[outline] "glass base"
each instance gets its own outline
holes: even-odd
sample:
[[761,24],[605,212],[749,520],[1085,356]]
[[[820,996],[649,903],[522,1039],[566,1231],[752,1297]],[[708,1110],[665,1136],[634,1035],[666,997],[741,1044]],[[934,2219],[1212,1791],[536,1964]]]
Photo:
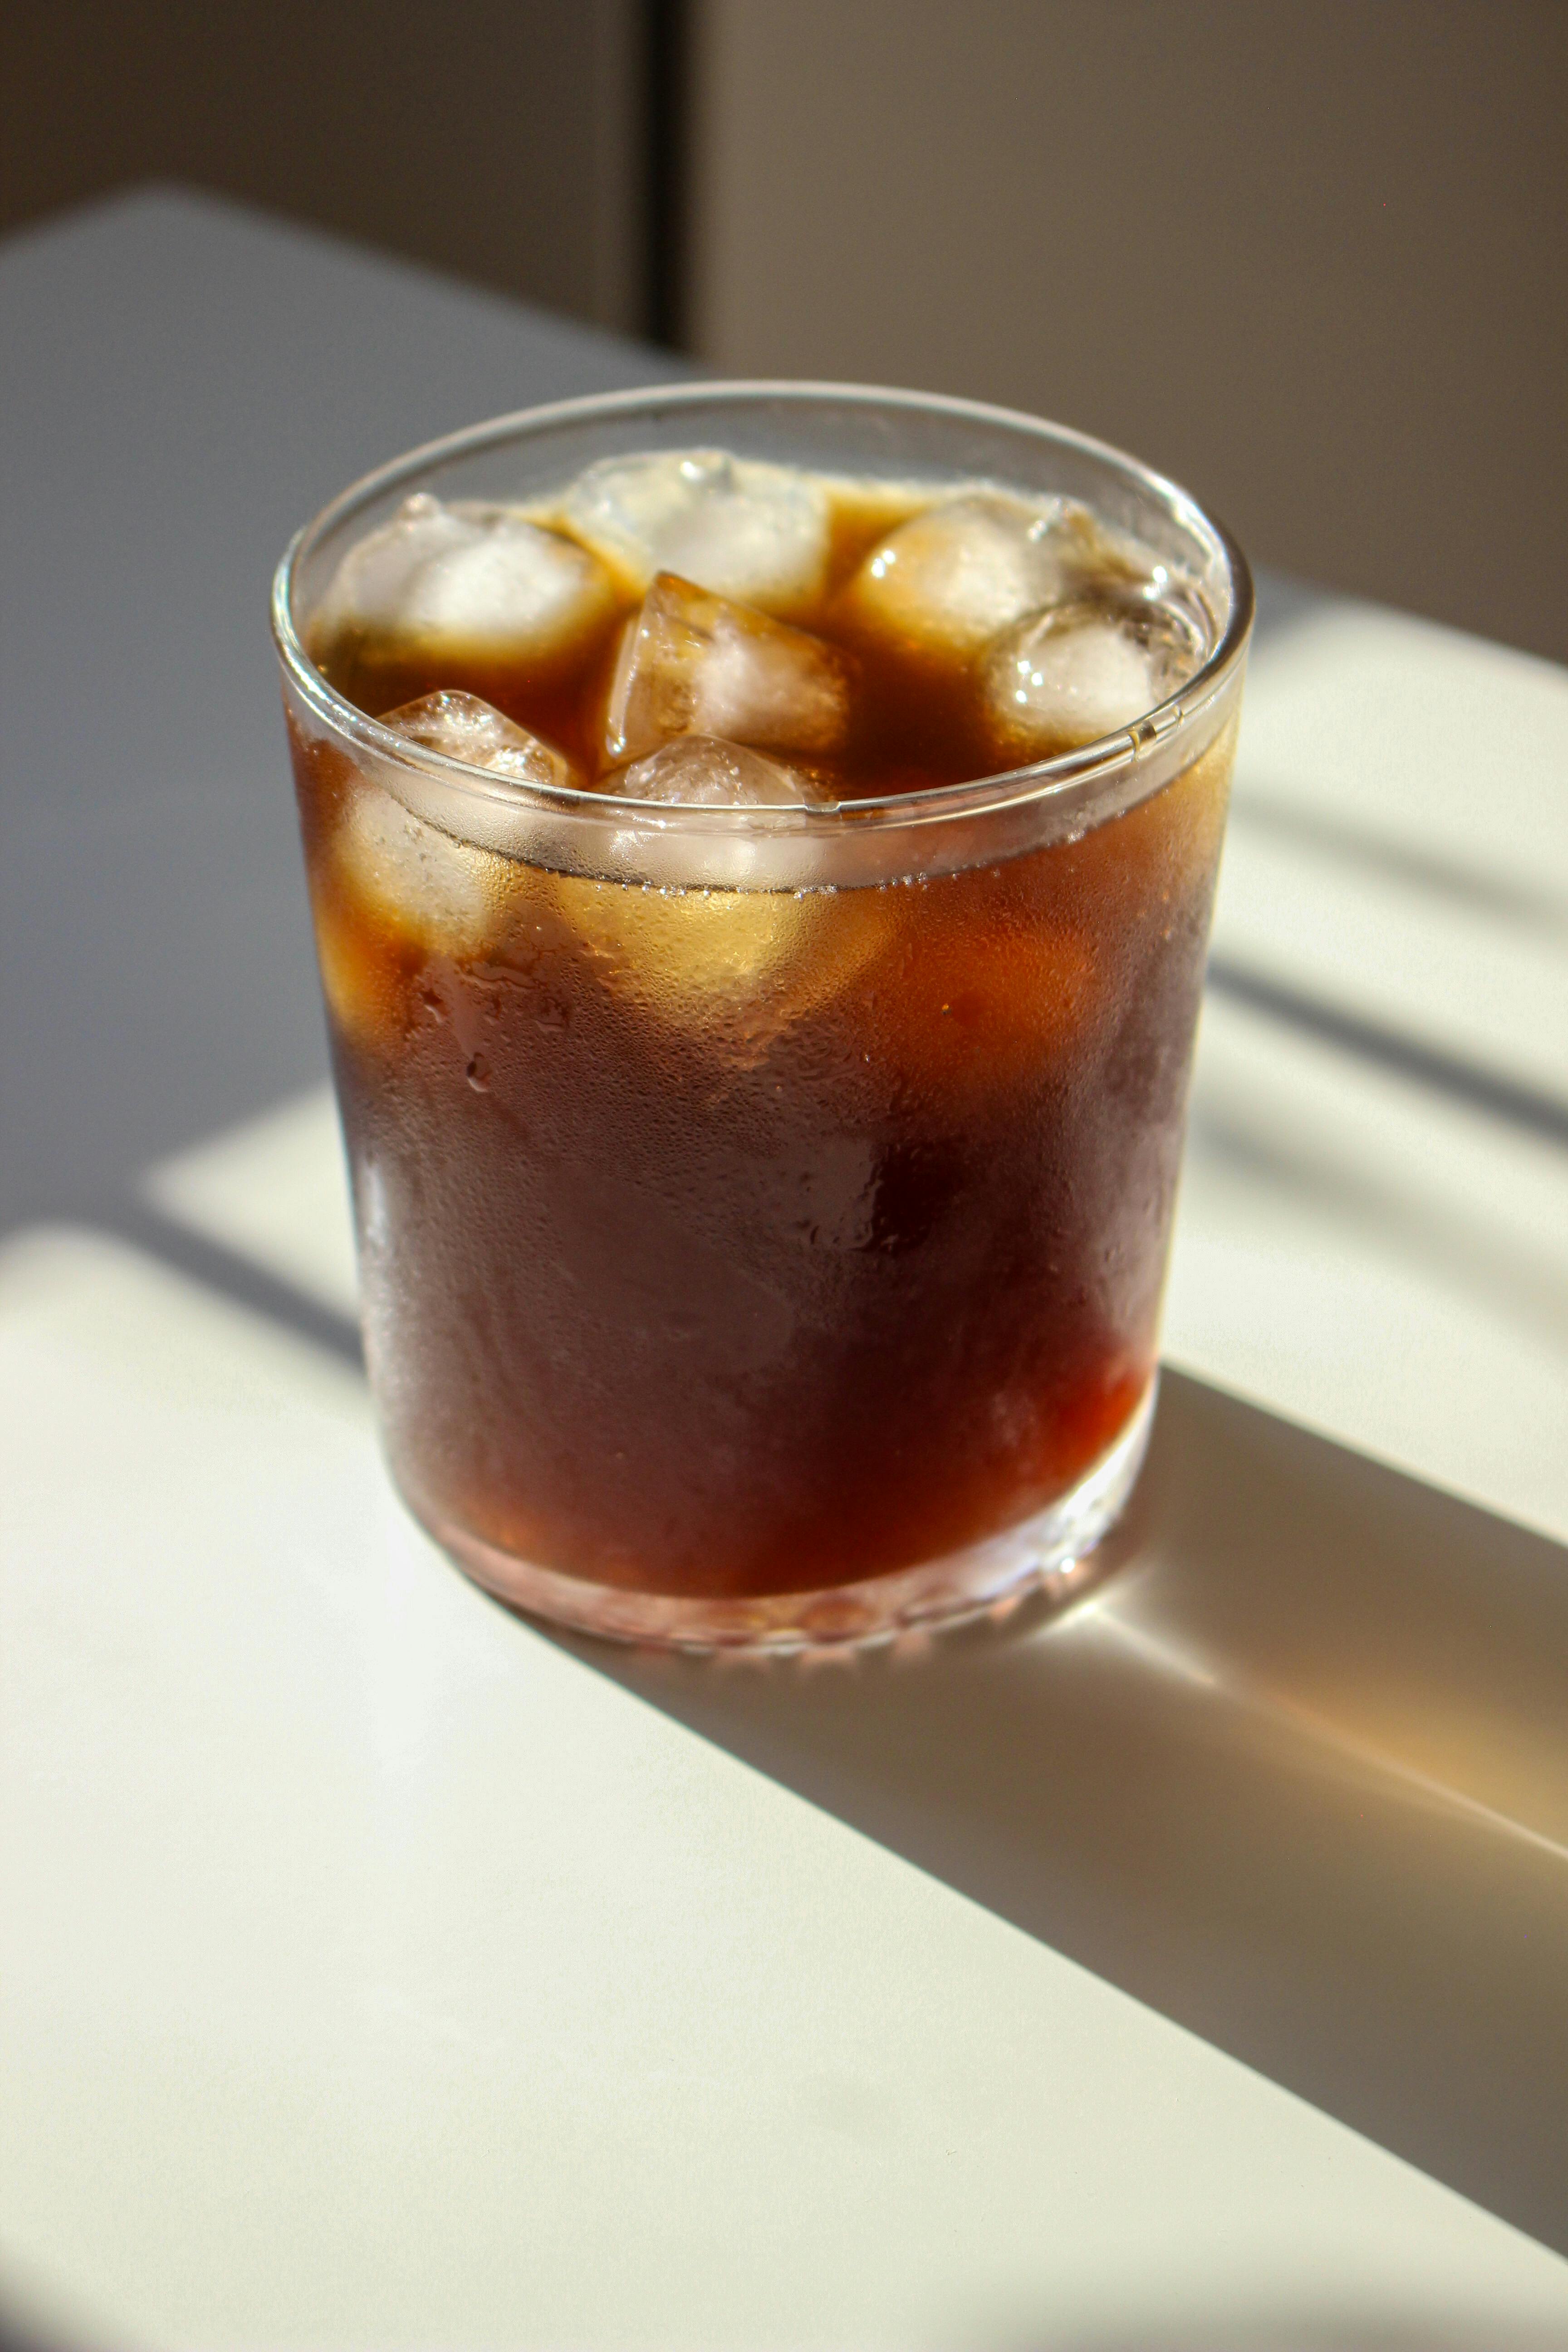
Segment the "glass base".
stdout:
[[522,1613],[600,1638],[697,1653],[719,1650],[788,1654],[892,1641],[904,1633],[949,1625],[992,1612],[1003,1616],[1030,1595],[1063,1601],[1093,1579],[1092,1551],[1119,1518],[1133,1488],[1147,1448],[1157,1388],[1157,1373],[1119,1437],[1073,1489],[1046,1509],[976,1546],[915,1568],[828,1589],[749,1598],[662,1596],[594,1583],[517,1559],[438,1517],[414,1508],[434,1538],[476,1582]]

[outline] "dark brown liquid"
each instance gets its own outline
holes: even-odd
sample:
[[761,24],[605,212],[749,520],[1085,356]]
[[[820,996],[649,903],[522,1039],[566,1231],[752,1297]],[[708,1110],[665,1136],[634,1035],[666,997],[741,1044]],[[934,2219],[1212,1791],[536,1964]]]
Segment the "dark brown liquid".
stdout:
[[[339,747],[295,734],[297,778],[359,1215],[369,1353],[395,1468],[422,1514],[538,1565],[639,1591],[730,1598],[807,1590],[914,1565],[986,1537],[1061,1496],[1116,1439],[1151,1379],[1187,1070],[1231,757],[1228,738],[1163,792],[1072,844],[920,882],[809,895],[649,892],[515,866],[481,947],[444,946],[363,894],[332,845],[351,795],[368,790]],[[957,667],[856,646],[867,692],[848,772],[861,791],[976,773],[974,728]],[[595,729],[613,622],[591,658],[552,679],[417,664],[363,647],[330,665],[337,683],[374,713],[442,686],[465,686],[580,757]],[[886,510],[840,520],[836,583],[887,524]],[[834,629],[832,593],[811,625]]]

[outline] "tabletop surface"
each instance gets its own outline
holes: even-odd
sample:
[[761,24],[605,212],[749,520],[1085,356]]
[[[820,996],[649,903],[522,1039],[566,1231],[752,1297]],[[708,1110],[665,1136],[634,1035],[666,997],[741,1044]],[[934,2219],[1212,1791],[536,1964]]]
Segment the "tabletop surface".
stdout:
[[668,372],[669,360],[257,217],[172,192],[100,207],[0,248],[6,523],[0,639],[0,2314],[68,2342],[154,2345],[973,2345],[1150,2352],[1373,2346],[1518,2352],[1568,2341],[1568,672],[1391,613],[1266,582],[1199,1055],[1154,1448],[1111,1578],[1079,1611],[828,1668],[663,1663],[550,1641],[472,1591],[407,1522],[380,1470],[355,1347],[352,1253],[264,613],[269,567],[296,523],[370,464],[477,416]]

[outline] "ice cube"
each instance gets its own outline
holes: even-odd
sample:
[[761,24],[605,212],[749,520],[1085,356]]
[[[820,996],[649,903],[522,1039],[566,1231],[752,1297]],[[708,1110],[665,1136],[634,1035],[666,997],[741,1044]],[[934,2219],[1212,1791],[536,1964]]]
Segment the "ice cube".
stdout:
[[390,521],[348,551],[323,600],[312,633],[328,641],[348,633],[458,644],[466,650],[540,656],[560,649],[607,619],[616,597],[608,569],[588,549],[506,507],[466,502],[447,506],[421,492],[408,499]]
[[669,572],[659,572],[623,639],[606,711],[606,749],[611,761],[635,759],[681,735],[712,737],[755,748],[825,758],[842,747],[849,721],[850,665],[843,654],[819,638],[768,617],[759,611],[710,593]]
[[479,952],[496,933],[509,862],[488,851],[457,838],[412,813],[388,790],[364,778],[350,792],[331,845],[339,885],[380,929],[421,950],[467,958]]
[[419,745],[475,768],[525,784],[547,787],[572,786],[575,778],[564,755],[510,719],[481,698],[464,691],[445,688],[424,697],[384,716],[380,723]]
[[847,615],[862,629],[903,644],[966,659],[999,632],[1068,593],[1079,573],[1100,553],[1098,534],[1087,510],[1056,501],[1034,505],[998,492],[976,491],[929,507],[893,530],[866,558],[844,593]]
[[705,735],[688,735],[664,744],[649,755],[604,779],[604,789],[630,799],[706,807],[825,804],[828,796],[806,773],[742,745]]
[[1000,746],[1010,756],[1030,760],[1081,745],[1123,728],[1157,707],[1198,665],[1202,648],[1184,617],[1151,599],[1078,599],[1030,616],[998,640],[984,658],[980,679],[987,717]]
[[887,891],[735,887],[714,882],[696,887],[653,887],[561,874],[553,877],[556,908],[581,939],[602,986],[642,1014],[679,1032],[689,1048],[712,1055],[721,1066],[750,1067],[802,1016],[845,989],[887,938],[892,919]]
[[[553,877],[557,906],[591,951],[608,989],[744,1067],[801,1013],[841,986],[882,939],[887,920],[886,893],[871,890],[829,891],[802,883],[817,861],[812,842],[757,827],[709,831],[652,814],[641,819],[628,812],[626,824],[613,836],[613,857],[641,880],[596,880],[566,874]],[[826,792],[809,775],[742,745],[684,735],[603,781],[602,789],[635,801],[692,809],[797,807],[823,803]]]
[[716,593],[773,609],[790,609],[809,601],[822,586],[828,551],[829,513],[826,487],[798,471],[710,449],[608,458],[588,468],[568,492],[563,519],[639,591],[660,571],[673,571]]

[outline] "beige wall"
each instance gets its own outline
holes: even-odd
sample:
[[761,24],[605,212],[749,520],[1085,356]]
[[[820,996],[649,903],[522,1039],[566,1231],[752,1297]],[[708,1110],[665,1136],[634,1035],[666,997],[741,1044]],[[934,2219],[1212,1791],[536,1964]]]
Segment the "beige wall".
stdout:
[[642,237],[642,8],[638,0],[0,0],[0,231],[137,180],[178,180],[237,196],[610,326],[637,329],[645,312]]
[[1259,559],[1568,658],[1568,6],[1561,0],[698,0],[690,338],[721,369],[900,382],[973,394],[1047,413],[1133,447],[1212,502]]

